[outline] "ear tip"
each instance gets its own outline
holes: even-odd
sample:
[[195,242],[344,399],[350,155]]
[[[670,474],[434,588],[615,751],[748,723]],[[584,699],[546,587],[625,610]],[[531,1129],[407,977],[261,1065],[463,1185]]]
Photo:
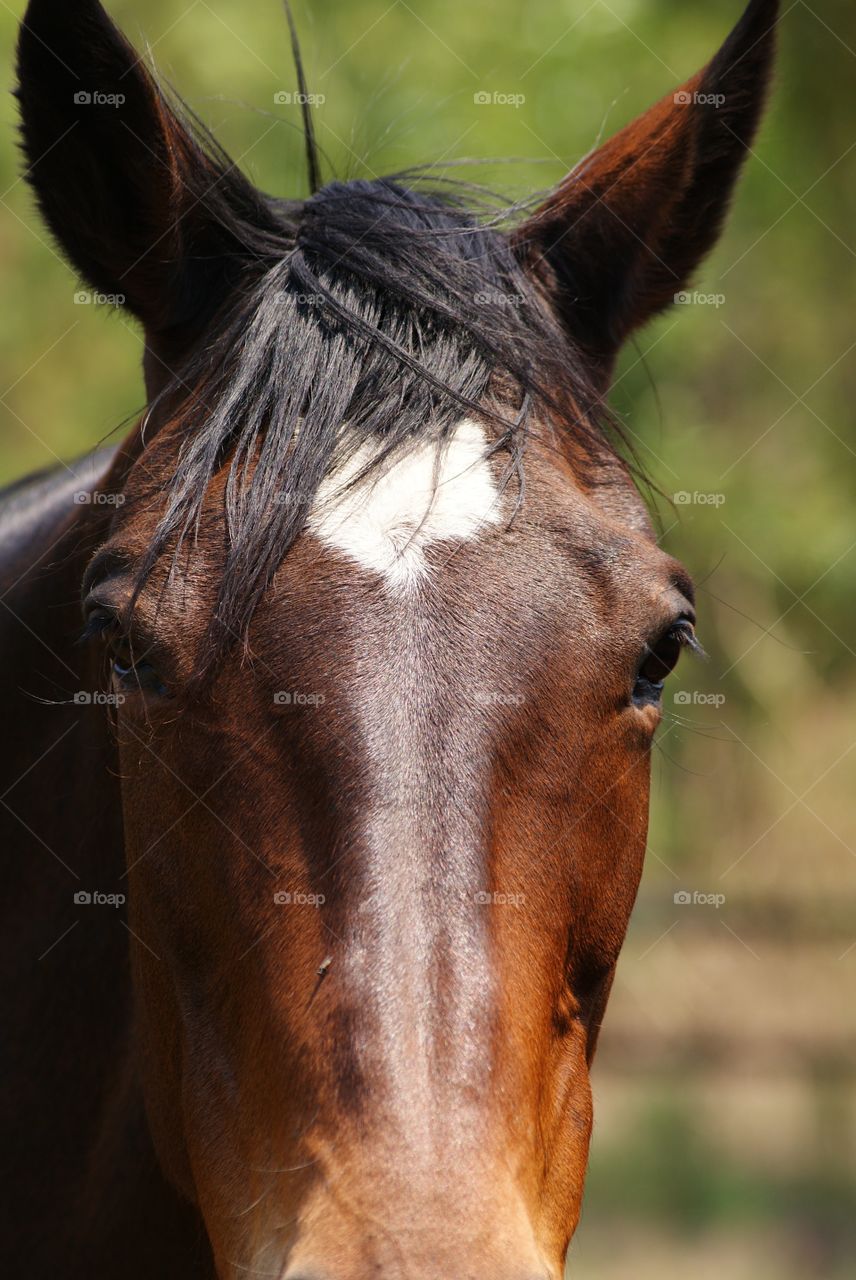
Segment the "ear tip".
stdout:
[[61,17],[67,25],[93,14],[110,21],[100,0],[29,0],[21,25],[31,26],[48,17]]
[[743,14],[711,64],[720,65],[722,72],[726,73],[746,58],[754,65],[768,63],[772,60],[777,37],[777,30],[781,15],[780,0],[751,0]]
[[777,29],[781,14],[780,0],[751,0],[740,19],[716,54],[696,78],[696,87],[716,100],[721,100],[723,111],[719,114],[728,118],[736,139],[748,147],[757,129],[772,85],[777,39]]
[[56,69],[70,71],[65,62],[67,45],[99,38],[125,43],[118,29],[99,0],[30,0],[19,25],[17,48],[19,67],[22,60],[42,58]]
[[30,0],[19,25],[16,54],[18,81],[25,84],[27,77],[48,74],[65,78],[76,78],[76,73],[69,63],[73,48],[81,44],[86,44],[100,36],[116,33],[116,28],[98,0],[41,0]]

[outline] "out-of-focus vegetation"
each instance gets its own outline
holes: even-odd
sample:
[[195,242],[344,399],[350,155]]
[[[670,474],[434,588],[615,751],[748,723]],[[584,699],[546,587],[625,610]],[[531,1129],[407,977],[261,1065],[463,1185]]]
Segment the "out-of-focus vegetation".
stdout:
[[[614,400],[658,485],[691,501],[661,506],[665,545],[691,567],[700,585],[701,633],[711,661],[684,665],[655,758],[651,854],[595,1069],[597,1125],[586,1215],[571,1255],[571,1274],[592,1280],[705,1280],[838,1280],[856,1273],[856,1000],[856,828],[852,783],[856,751],[856,630],[854,609],[856,466],[854,293],[856,289],[856,15],[851,0],[785,3],[778,88],[723,240],[695,283],[699,296],[646,330],[620,367]],[[712,54],[737,16],[740,0],[566,0],[457,5],[438,0],[310,0],[297,6],[311,88],[325,98],[316,120],[331,172],[352,177],[462,156],[527,158],[514,165],[486,165],[480,178],[518,195],[554,183],[596,141],[686,78]],[[4,98],[0,141],[3,307],[0,311],[0,481],[75,455],[98,442],[141,405],[140,338],[125,316],[75,304],[76,280],[54,251],[19,174],[12,97]],[[285,195],[304,191],[298,109],[274,99],[294,87],[285,26],[277,0],[111,0],[110,11],[262,186]],[[24,5],[0,6],[0,31],[9,86],[16,24]],[[680,893],[725,895],[718,906],[674,897]],[[480,105],[479,92],[525,99]]]

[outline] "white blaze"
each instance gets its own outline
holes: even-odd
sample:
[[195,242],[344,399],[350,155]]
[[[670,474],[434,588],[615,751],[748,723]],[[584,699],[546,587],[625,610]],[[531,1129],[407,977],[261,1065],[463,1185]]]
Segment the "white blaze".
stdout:
[[348,489],[377,452],[377,442],[365,442],[343,466],[323,482],[309,519],[308,529],[325,544],[336,549],[365,568],[382,575],[390,587],[403,592],[414,585],[427,573],[426,549],[433,543],[473,540],[484,526],[497,524],[501,520],[500,493],[485,454],[487,443],[483,428],[467,418],[460,423],[439,455],[436,440],[422,442],[402,457]]

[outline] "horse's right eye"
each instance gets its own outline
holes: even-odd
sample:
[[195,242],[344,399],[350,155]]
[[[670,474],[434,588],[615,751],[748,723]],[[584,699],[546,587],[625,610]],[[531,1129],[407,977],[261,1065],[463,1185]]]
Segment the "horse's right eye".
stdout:
[[122,630],[117,614],[108,609],[95,607],[89,614],[85,633],[85,637],[99,637],[107,647],[111,657],[111,675],[124,692],[142,691],[165,696],[167,689],[156,668],[150,660],[150,647],[141,642],[135,644],[127,633]]
[[112,673],[114,679],[124,692],[142,691],[158,695],[165,695],[167,690],[156,668],[140,648],[133,645],[127,636],[120,635],[111,641],[108,637],[112,654]]
[[125,691],[141,690],[164,696],[167,690],[156,669],[149,662],[142,660],[136,662],[130,661],[124,656],[114,656],[112,668],[113,676]]

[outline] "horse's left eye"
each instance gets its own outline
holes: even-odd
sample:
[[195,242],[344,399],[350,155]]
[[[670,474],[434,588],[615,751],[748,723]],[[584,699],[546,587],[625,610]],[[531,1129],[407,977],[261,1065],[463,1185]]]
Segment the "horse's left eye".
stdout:
[[688,620],[682,620],[672,626],[653,644],[647,646],[637,673],[633,693],[633,702],[638,705],[646,705],[659,702],[665,680],[675,669],[683,647],[699,648],[692,625]]
[[141,657],[135,661],[127,644],[121,644],[114,652],[112,670],[115,679],[126,691],[141,690],[161,694],[167,692],[157,671],[151,663]]

